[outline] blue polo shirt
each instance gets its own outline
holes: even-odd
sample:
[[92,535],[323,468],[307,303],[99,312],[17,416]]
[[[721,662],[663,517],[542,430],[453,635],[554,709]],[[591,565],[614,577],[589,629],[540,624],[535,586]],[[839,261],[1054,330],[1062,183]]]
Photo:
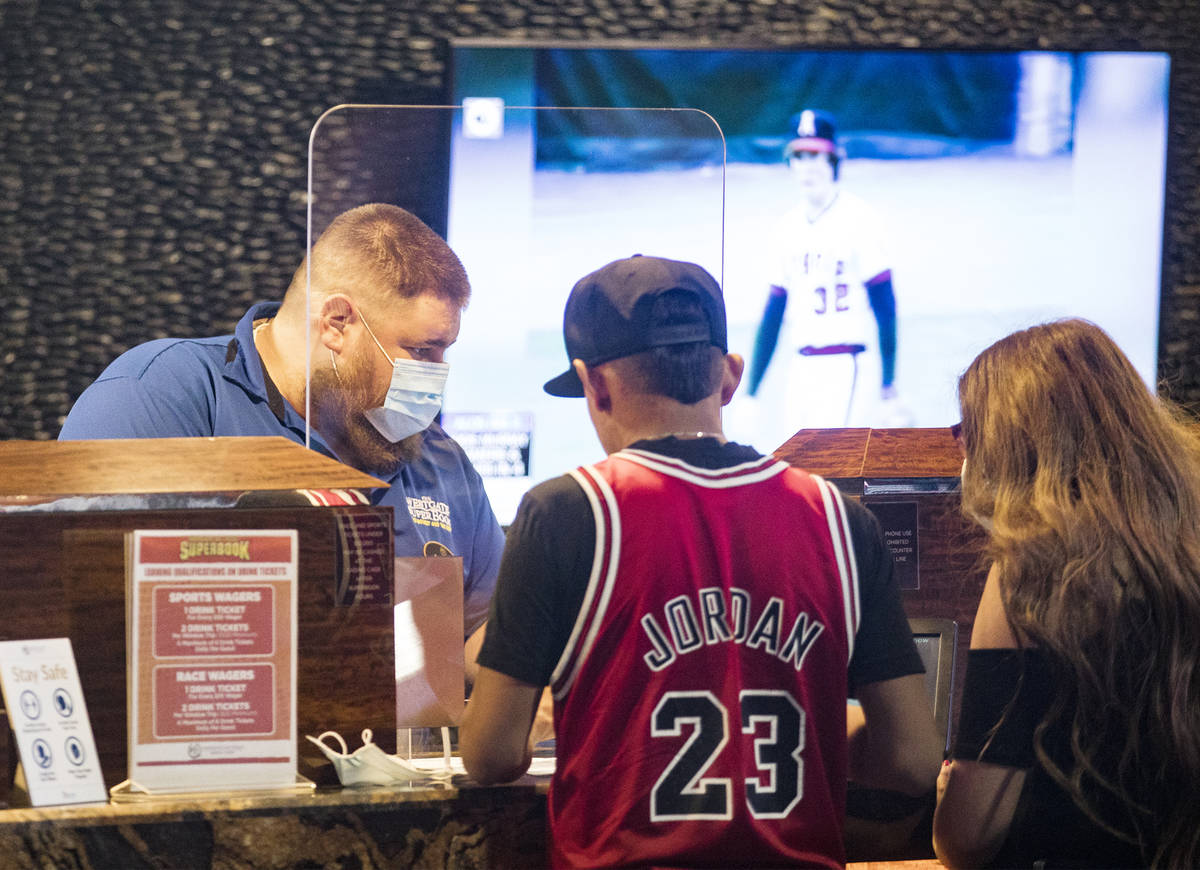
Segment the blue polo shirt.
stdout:
[[[253,340],[253,321],[276,314],[280,303],[261,303],[252,307],[237,324],[234,335],[197,339],[159,339],[134,347],[113,361],[72,407],[59,434],[59,440],[156,437],[283,436],[304,444],[304,420],[268,383]],[[436,423],[425,429],[420,457],[386,479],[391,487],[372,491],[372,503],[393,507],[396,556],[414,556],[449,553],[463,558],[465,633],[470,634],[486,617],[505,541],[479,476],[460,446]],[[310,433],[310,447],[328,457],[338,458],[315,430]]]

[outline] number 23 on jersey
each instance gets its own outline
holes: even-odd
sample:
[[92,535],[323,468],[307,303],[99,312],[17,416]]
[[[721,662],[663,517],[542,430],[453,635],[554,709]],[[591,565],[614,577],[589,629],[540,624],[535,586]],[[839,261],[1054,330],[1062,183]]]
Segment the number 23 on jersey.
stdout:
[[[705,776],[730,741],[729,717],[726,707],[708,691],[670,691],[662,696],[651,717],[651,735],[657,738],[680,737],[687,730],[687,739],[655,783],[651,795],[651,822],[731,818],[735,787],[731,778]],[[753,767],[741,784],[737,798],[744,800],[753,818],[785,818],[802,798],[805,713],[788,691],[778,690],[744,690],[739,694],[740,734],[754,737]]]

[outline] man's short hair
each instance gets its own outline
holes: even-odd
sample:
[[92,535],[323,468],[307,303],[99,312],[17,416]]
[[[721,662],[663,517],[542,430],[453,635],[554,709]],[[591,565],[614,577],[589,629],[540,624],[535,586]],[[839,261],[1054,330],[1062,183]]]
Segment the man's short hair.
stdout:
[[[342,283],[351,286],[360,292],[383,293],[403,299],[430,293],[464,308],[469,300],[470,284],[461,261],[440,236],[410,212],[391,204],[373,203],[351,209],[337,216],[322,233],[312,251],[313,281],[331,289]],[[298,287],[302,293],[307,278],[303,262],[289,286],[289,295]]]

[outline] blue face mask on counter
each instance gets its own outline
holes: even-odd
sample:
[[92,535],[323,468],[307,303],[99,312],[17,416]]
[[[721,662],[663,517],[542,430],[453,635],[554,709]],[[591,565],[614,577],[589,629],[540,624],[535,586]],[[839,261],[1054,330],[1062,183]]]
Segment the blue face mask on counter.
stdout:
[[395,442],[427,429],[441,409],[445,384],[448,376],[449,365],[445,363],[391,358],[367,323],[364,317],[363,324],[380,350],[393,366],[393,374],[383,405],[364,412],[365,416],[386,439]]

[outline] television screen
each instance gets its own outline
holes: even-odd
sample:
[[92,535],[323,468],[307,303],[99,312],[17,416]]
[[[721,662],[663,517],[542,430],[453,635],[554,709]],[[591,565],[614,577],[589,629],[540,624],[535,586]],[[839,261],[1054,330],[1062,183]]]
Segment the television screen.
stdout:
[[[450,128],[446,231],[476,287],[451,363],[444,422],[477,459],[502,523],[510,521],[520,496],[530,485],[602,456],[582,400],[551,399],[540,386],[568,366],[560,332],[563,306],[573,281],[613,259],[639,252],[699,261],[722,282],[728,311],[730,350],[747,358],[746,378],[724,416],[728,435],[770,452],[800,428],[836,426],[944,426],[957,420],[955,380],[980,349],[1015,329],[1067,315],[1089,318],[1111,333],[1151,386],[1156,380],[1169,58],[1157,53],[962,52],[529,45],[464,41],[452,45],[451,103],[464,107]],[[523,132],[490,152],[479,148],[507,118]],[[641,109],[689,109],[686,123],[659,123],[663,115]],[[593,113],[522,109],[553,106],[594,107]]]

